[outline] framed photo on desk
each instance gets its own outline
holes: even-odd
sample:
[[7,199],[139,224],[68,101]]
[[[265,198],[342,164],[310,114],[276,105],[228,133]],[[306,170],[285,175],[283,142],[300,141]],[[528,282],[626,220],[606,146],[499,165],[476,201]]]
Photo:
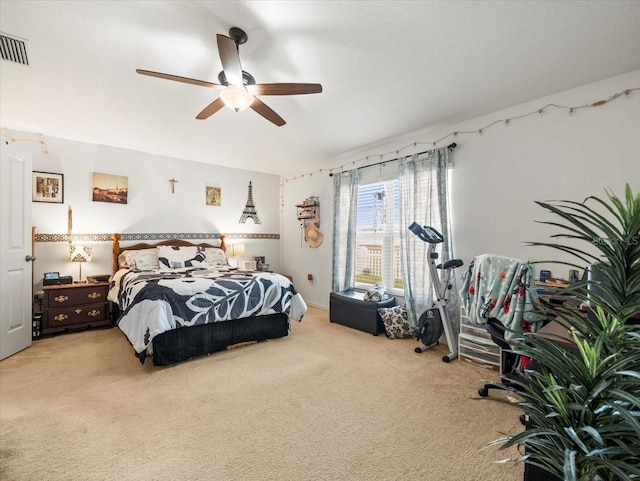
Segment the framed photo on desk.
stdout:
[[256,261],[243,261],[242,265],[242,269],[245,270],[256,270]]

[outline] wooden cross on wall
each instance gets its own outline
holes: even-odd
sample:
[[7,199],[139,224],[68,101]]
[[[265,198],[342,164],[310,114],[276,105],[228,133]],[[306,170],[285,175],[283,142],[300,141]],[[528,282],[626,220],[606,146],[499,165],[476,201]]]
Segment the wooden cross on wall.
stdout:
[[171,183],[172,194],[174,193],[175,183],[178,182],[176,179],[173,178],[168,181]]

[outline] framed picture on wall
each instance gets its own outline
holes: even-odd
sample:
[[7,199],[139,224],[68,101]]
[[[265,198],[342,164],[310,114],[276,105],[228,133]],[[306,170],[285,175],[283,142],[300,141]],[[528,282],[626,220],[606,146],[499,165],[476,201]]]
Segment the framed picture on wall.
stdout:
[[206,205],[211,206],[221,206],[221,187],[214,187],[206,186]]
[[64,188],[63,187],[63,174],[32,171],[32,202],[63,203]]
[[97,202],[104,202],[122,204],[127,204],[128,196],[128,177],[101,173],[93,172],[93,185],[92,189],[93,195],[92,201]]

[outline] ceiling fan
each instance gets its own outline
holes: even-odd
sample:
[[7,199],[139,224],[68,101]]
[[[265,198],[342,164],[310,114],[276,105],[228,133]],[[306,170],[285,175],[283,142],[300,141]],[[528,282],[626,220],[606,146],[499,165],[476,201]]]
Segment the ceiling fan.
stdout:
[[141,69],[135,70],[139,74],[206,87],[220,89],[219,97],[201,111],[195,118],[201,120],[206,119],[226,106],[238,111],[250,108],[277,126],[282,126],[287,122],[257,97],[263,95],[293,95],[322,93],[322,84],[302,83],[278,83],[256,84],[254,77],[242,69],[239,54],[239,45],[245,44],[249,37],[243,30],[237,27],[231,27],[228,36],[217,34],[217,44],[223,69],[218,75],[219,84],[211,82]]

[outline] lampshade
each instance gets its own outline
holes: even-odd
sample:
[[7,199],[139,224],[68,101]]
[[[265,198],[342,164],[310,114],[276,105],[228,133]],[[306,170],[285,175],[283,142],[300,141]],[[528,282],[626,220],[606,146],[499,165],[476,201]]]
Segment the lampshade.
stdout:
[[237,257],[244,256],[245,254],[245,245],[241,243],[237,244],[231,244],[231,256],[233,257]]
[[75,244],[69,244],[69,257],[70,261],[75,262],[90,262],[92,258],[92,247],[87,245]]
[[78,262],[79,269],[78,282],[82,282],[82,263],[86,262],[90,262],[92,259],[92,246],[79,244],[73,244],[69,243],[69,258],[71,262]]
[[227,107],[233,108],[236,112],[247,109],[252,103],[254,98],[244,87],[228,86],[219,93],[220,97]]

